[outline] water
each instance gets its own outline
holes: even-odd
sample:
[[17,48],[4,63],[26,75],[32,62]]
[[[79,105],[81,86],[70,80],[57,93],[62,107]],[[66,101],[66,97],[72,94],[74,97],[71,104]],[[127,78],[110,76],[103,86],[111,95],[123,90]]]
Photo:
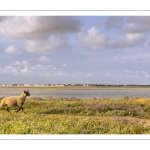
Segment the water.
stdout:
[[87,89],[69,88],[47,88],[30,88],[26,87],[18,88],[1,87],[0,90],[0,97],[12,96],[16,96],[21,95],[21,93],[25,90],[29,90],[29,91],[31,95],[30,97],[39,97],[43,98],[50,97],[50,96],[56,98],[62,97],[67,98],[75,97],[76,98],[90,98],[94,97],[99,98],[121,98],[126,96],[131,97],[150,97],[150,88],[95,88]]

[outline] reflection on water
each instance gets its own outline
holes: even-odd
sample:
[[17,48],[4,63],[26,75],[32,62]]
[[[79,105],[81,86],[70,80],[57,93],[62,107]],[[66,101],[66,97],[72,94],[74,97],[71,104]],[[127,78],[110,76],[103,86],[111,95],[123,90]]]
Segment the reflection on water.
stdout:
[[0,97],[12,96],[21,95],[21,93],[25,90],[29,90],[31,95],[30,97],[39,97],[43,98],[50,97],[50,96],[55,98],[62,97],[69,98],[73,97],[78,98],[90,98],[94,97],[99,98],[116,98],[128,96],[129,97],[150,97],[150,88],[109,88],[111,89],[107,88],[89,89],[76,89],[70,88],[72,89],[63,88],[65,89],[49,88],[29,88],[25,87],[19,88],[11,88],[1,87],[0,90]]

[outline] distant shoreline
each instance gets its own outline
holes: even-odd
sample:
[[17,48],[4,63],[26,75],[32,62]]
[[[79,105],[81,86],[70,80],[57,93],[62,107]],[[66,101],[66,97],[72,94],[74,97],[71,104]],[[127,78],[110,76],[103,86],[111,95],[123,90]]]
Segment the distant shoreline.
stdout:
[[0,96],[3,97],[10,96],[14,95],[14,96],[19,94],[23,92],[24,91],[30,91],[31,93],[31,97],[38,97],[45,98],[50,97],[59,98],[57,97],[66,98],[74,97],[77,98],[89,98],[93,97],[100,98],[110,98],[129,97],[150,97],[150,87],[98,87],[100,86],[94,87],[95,86],[91,87],[90,86],[86,87],[82,86],[78,87],[77,86],[55,87],[46,86],[42,87],[38,86],[39,87],[33,86],[13,86],[11,87],[0,87]]
[[111,90],[116,89],[114,90],[119,89],[119,90],[123,89],[121,90],[128,89],[150,89],[150,86],[66,86],[62,87],[56,86],[0,86],[0,89],[5,88],[18,88],[31,89],[35,88],[44,89],[48,89],[46,88],[51,89],[58,89],[62,90],[60,89],[64,90],[62,89],[72,90],[70,89],[77,90]]

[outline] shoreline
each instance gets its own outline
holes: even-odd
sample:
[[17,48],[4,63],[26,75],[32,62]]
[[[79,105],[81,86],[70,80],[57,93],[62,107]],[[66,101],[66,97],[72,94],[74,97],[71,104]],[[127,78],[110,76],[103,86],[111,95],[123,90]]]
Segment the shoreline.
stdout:
[[122,90],[127,89],[150,89],[150,86],[66,86],[62,87],[56,86],[0,86],[0,89],[5,88],[35,88],[39,89],[37,88],[42,89],[42,88],[45,89],[65,89],[70,90],[68,89],[72,90],[70,89],[77,90],[79,89],[84,90],[93,90],[98,89],[105,90],[105,89],[109,90],[113,89],[111,90],[116,89],[124,89]]

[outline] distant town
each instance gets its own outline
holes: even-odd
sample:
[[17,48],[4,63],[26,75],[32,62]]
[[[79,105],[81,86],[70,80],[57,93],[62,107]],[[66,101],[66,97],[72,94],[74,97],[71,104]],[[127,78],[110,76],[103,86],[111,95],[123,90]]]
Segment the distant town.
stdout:
[[83,86],[84,87],[93,86],[91,87],[96,86],[94,87],[98,86],[102,86],[103,88],[103,86],[108,87],[106,86],[111,87],[111,86],[114,87],[129,86],[147,86],[145,87],[149,86],[150,86],[150,85],[133,85],[135,84],[129,85],[125,85],[121,84],[117,85],[111,84],[73,84],[75,83],[69,84],[53,84],[47,83],[49,84],[0,84],[0,87],[14,87],[12,86],[17,87],[65,87],[70,86],[68,87],[73,86]]

